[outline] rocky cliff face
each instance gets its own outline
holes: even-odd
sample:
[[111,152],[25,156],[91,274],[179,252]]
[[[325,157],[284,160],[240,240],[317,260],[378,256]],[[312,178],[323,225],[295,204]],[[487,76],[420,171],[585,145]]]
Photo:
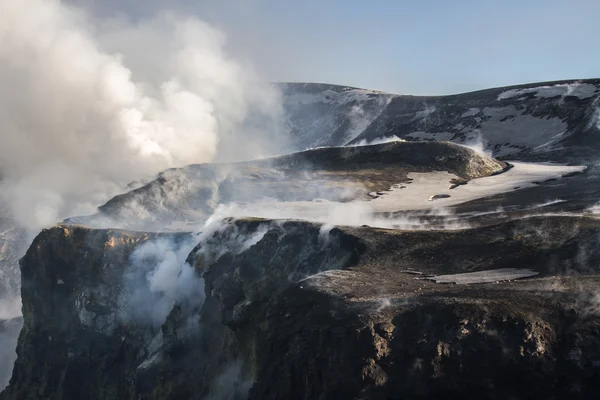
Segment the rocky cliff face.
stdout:
[[[67,226],[46,230],[38,236],[22,262],[25,325],[18,344],[19,357],[9,388],[2,394],[2,399],[244,398],[258,399],[347,398],[546,398],[593,398],[597,393],[600,368],[598,303],[597,299],[600,222],[590,218],[545,217],[471,230],[451,232],[415,232],[360,228],[328,228],[300,221],[228,220],[217,229],[192,236],[193,249],[188,234],[158,235]],[[170,242],[172,248],[188,250],[187,263],[193,267],[195,291],[178,285],[178,295],[169,299],[167,287],[145,300],[156,308],[167,297],[169,309],[158,318],[133,296],[152,280],[131,281],[130,276],[153,276],[139,261],[140,249],[161,240]],[[438,284],[428,278],[445,274],[460,274],[506,268],[527,268],[539,274],[523,280],[465,285]]]

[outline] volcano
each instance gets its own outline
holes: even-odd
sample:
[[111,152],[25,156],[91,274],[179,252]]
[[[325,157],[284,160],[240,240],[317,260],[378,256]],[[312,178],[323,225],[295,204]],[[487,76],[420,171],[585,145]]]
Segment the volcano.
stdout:
[[6,298],[21,293],[23,316],[0,321],[0,339],[6,343],[20,331],[12,376],[0,399],[322,399],[595,398],[600,388],[600,222],[599,117],[600,79],[529,84],[447,96],[405,96],[343,86],[309,83],[277,84],[283,93],[292,153],[258,160],[193,165],[164,171],[155,178],[109,200],[92,215],[73,216],[39,233],[30,245],[7,211],[0,214],[0,271]]

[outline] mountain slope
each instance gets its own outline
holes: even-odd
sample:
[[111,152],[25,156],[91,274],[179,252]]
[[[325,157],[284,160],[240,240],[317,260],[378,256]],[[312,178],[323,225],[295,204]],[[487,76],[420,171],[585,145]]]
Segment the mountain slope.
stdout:
[[296,149],[301,150],[306,148],[324,146],[342,146],[350,142],[364,131],[386,108],[395,95],[369,90],[335,85],[306,83],[285,83],[279,85],[283,94],[284,106],[287,116],[289,133]]
[[[394,136],[408,140],[449,140],[460,144],[480,142],[496,156],[525,158],[538,153],[560,150],[568,150],[568,146],[598,146],[598,107],[597,100],[600,95],[600,79],[591,80],[551,82],[490,89],[469,93],[445,96],[404,96],[337,86],[313,84],[284,84],[286,106],[292,126],[302,126],[294,131],[301,143],[307,146],[348,144]],[[367,110],[359,113],[355,119],[353,110]]]

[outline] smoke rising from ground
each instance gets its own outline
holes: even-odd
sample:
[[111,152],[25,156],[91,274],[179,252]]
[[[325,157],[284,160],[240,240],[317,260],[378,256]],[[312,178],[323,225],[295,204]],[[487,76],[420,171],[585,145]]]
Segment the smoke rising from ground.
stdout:
[[187,301],[194,301],[196,306],[200,306],[204,298],[204,285],[202,280],[185,260],[196,243],[190,237],[181,242],[177,242],[171,238],[160,238],[143,244],[135,250],[131,257],[131,267],[126,271],[124,282],[128,295],[127,303],[122,318],[135,323],[152,323],[160,327],[176,302]]
[[[169,167],[222,159],[250,158],[258,156],[263,144],[271,142],[269,133],[277,128],[281,101],[274,87],[261,84],[249,68],[236,62],[225,53],[225,36],[207,24],[194,18],[166,14],[135,23],[122,19],[98,22],[81,11],[55,0],[1,0],[2,11],[0,18],[0,82],[3,88],[0,98],[0,169],[3,177],[2,198],[10,204],[18,223],[34,230],[53,223],[64,216],[89,212],[132,180],[150,175]],[[254,146],[239,146],[239,139],[253,139]],[[259,132],[266,132],[261,141]]]
[[248,397],[248,393],[253,384],[252,380],[245,376],[244,375],[243,363],[240,361],[236,361],[227,366],[223,372],[218,376],[216,378],[211,386],[209,393],[204,399],[205,400],[236,399],[244,399]]
[[461,144],[473,150],[478,153],[489,157],[493,157],[492,151],[487,148],[488,143],[483,137],[483,136],[479,130],[476,130],[473,136],[468,137],[465,143]]
[[388,137],[382,137],[374,139],[371,141],[366,140],[368,139],[363,139],[355,144],[350,145],[347,147],[356,147],[381,144],[393,142],[405,142],[406,140],[400,138],[395,135]]
[[453,213],[450,209],[439,207],[421,211],[409,211],[392,215],[386,215],[377,212],[371,203],[367,201],[337,202],[324,200],[317,202],[280,202],[269,198],[249,205],[233,203],[219,205],[211,218],[218,220],[228,217],[258,217],[268,219],[293,219],[304,220],[323,224],[323,235],[335,226],[359,226],[366,225],[378,228],[416,230],[441,229],[453,230],[470,228],[469,224],[452,217]]

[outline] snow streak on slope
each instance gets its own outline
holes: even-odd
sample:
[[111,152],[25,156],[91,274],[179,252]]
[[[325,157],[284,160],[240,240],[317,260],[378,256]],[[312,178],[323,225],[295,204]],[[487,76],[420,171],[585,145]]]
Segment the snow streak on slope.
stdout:
[[576,83],[571,83],[569,84],[559,84],[551,86],[545,86],[508,90],[498,95],[498,100],[504,100],[532,93],[539,98],[550,98],[559,97],[563,98],[567,96],[574,96],[580,99],[585,99],[593,96],[599,92],[596,86],[590,84]]
[[287,115],[289,127],[292,136],[291,140],[297,149],[322,146],[340,146],[349,143],[367,128],[369,124],[381,114],[394,96],[391,94],[369,90],[331,85],[311,84],[283,84],[284,106]]

